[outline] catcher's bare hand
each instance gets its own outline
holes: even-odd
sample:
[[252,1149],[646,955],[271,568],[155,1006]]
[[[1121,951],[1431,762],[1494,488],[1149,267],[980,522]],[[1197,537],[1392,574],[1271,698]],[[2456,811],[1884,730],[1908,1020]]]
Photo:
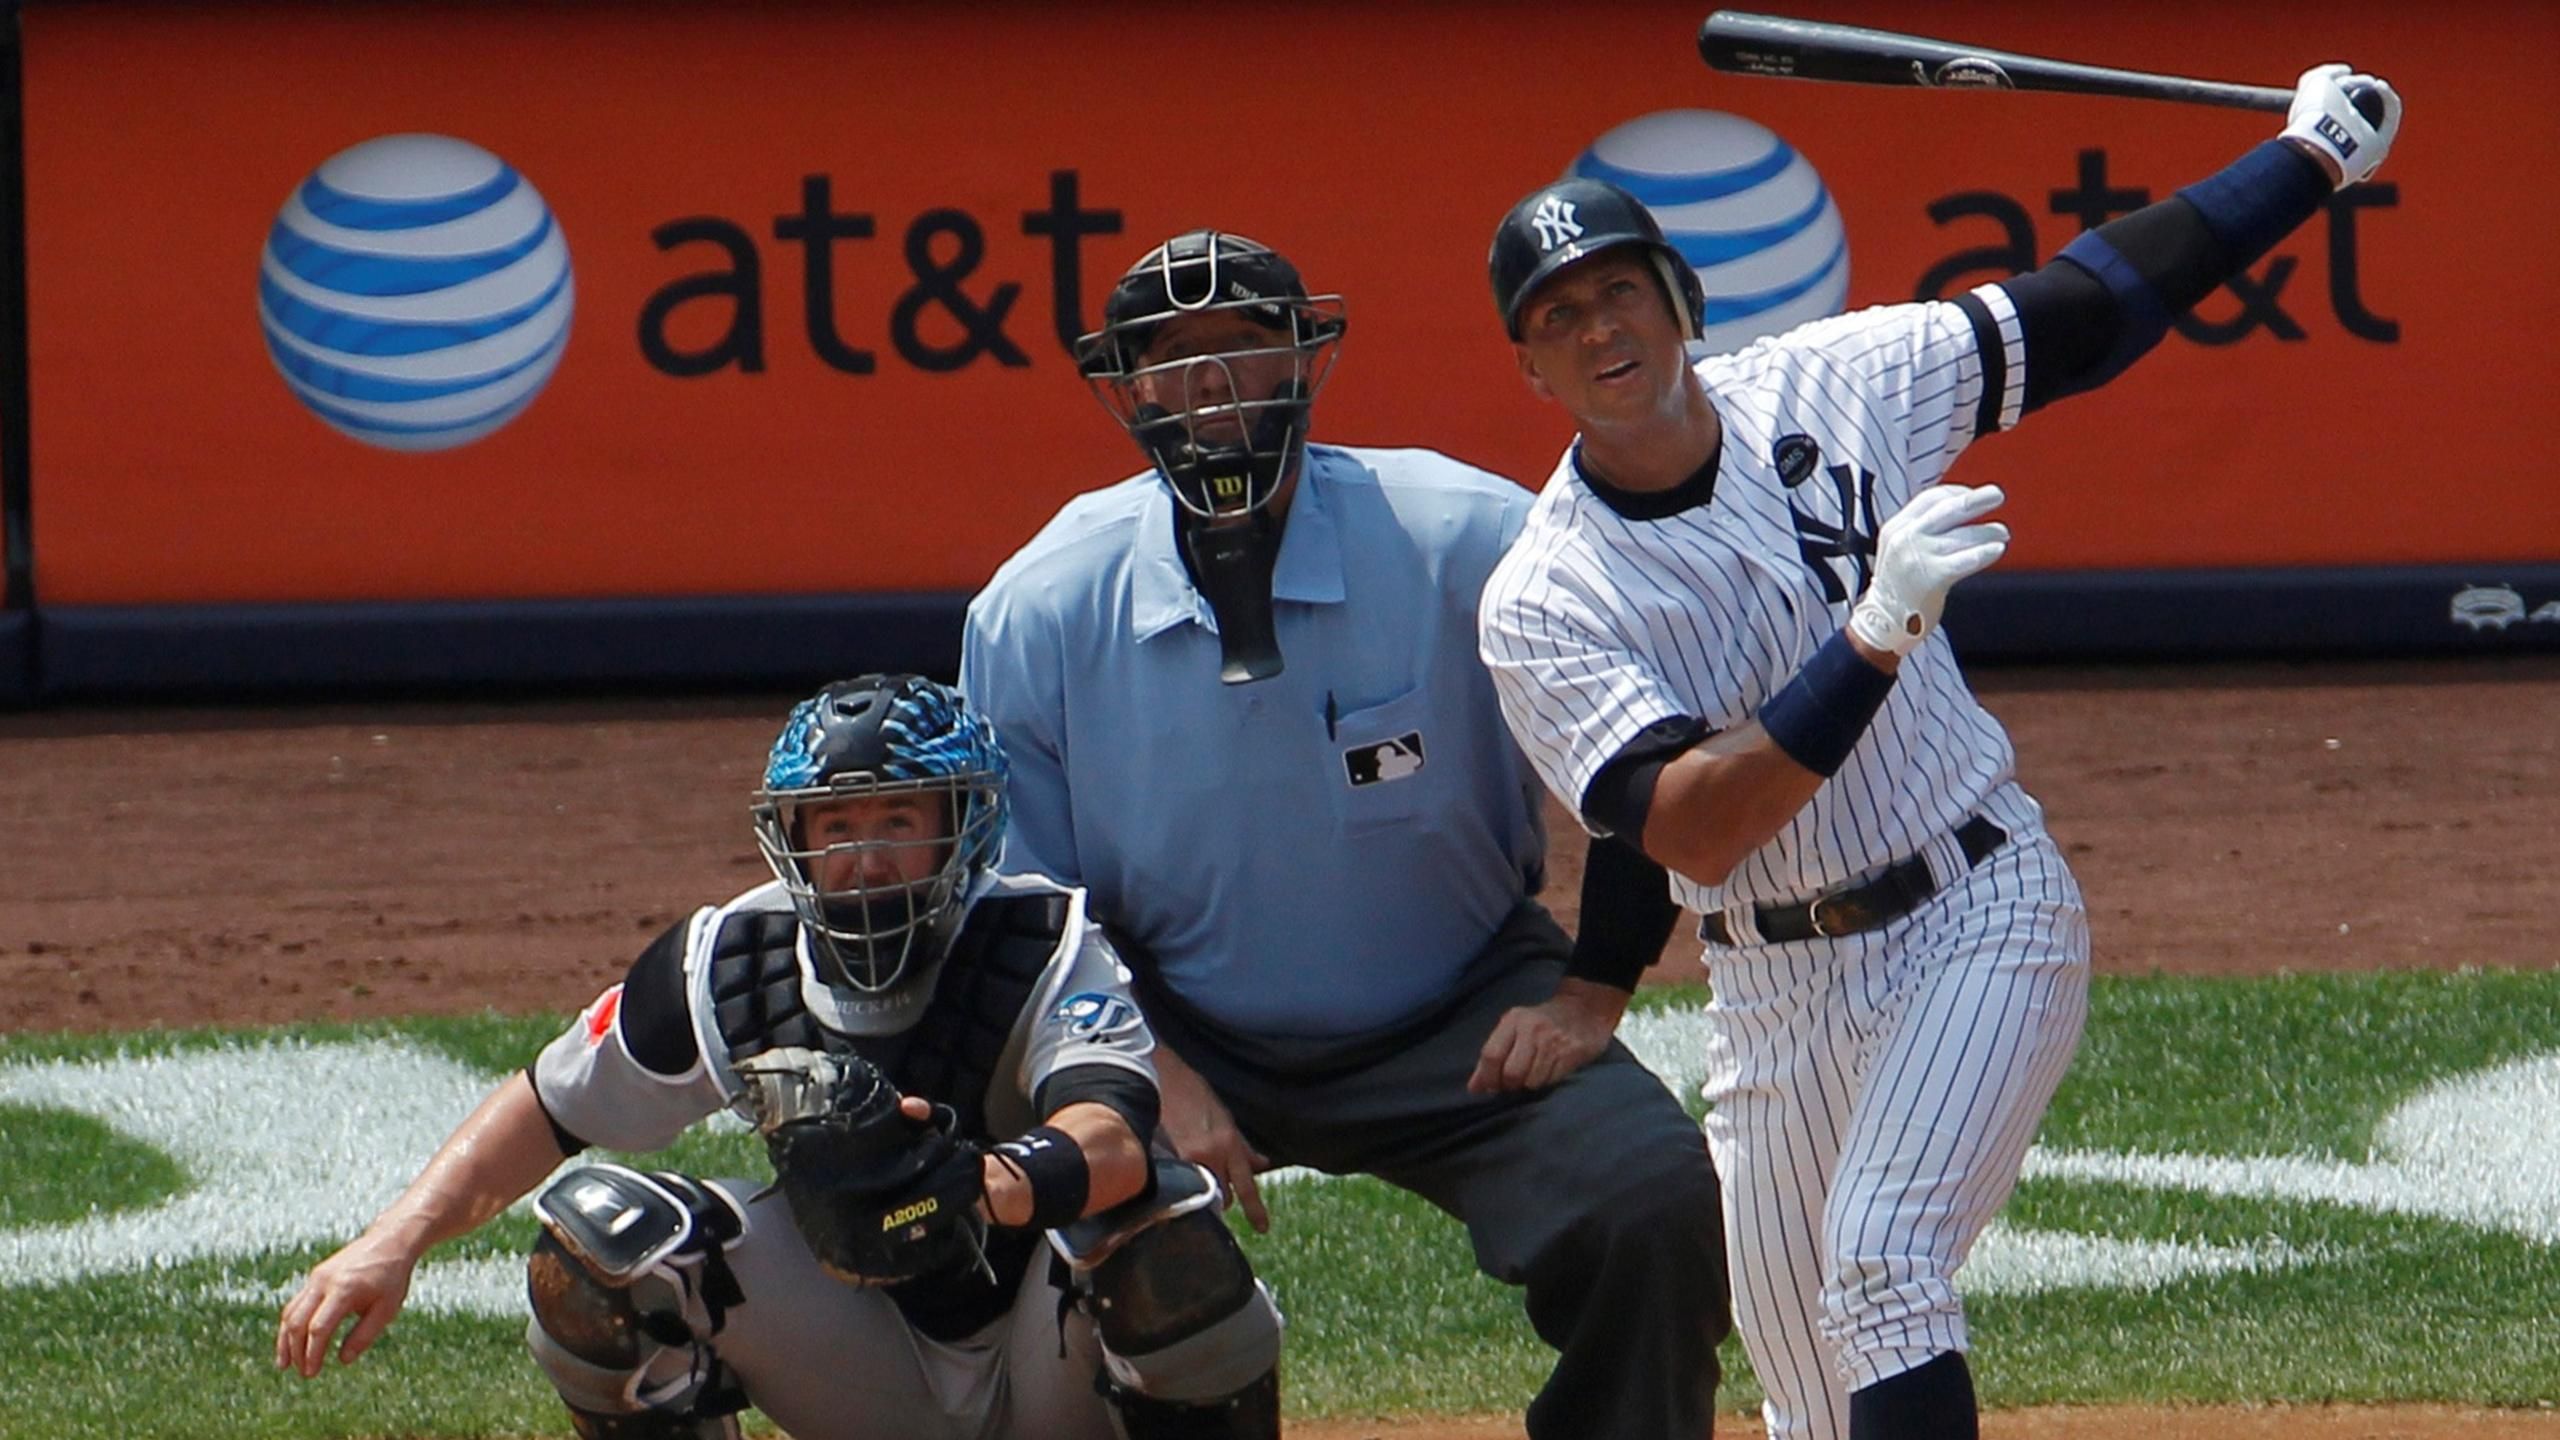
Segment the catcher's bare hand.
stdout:
[[281,1311],[274,1358],[278,1368],[296,1371],[307,1379],[320,1373],[338,1327],[351,1318],[357,1322],[338,1352],[340,1364],[352,1363],[378,1339],[404,1305],[418,1256],[395,1243],[368,1232],[317,1265]]
[[1240,1206],[1256,1233],[1269,1233],[1269,1217],[1253,1177],[1272,1165],[1243,1138],[1229,1112],[1204,1079],[1160,1043],[1155,1053],[1161,1099],[1160,1131],[1181,1158],[1209,1169],[1219,1179],[1231,1202]]
[[1560,1081],[1600,1055],[1610,1043],[1630,994],[1594,981],[1566,977],[1553,997],[1541,1004],[1513,1008],[1502,1016],[1480,1052],[1479,1062],[1466,1087],[1471,1094],[1543,1089]]

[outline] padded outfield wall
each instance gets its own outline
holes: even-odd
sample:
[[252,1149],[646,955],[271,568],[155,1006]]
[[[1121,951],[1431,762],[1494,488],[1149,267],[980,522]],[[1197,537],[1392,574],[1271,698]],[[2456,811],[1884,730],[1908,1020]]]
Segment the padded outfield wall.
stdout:
[[[1549,5],[926,5],[27,4],[20,10],[25,344],[0,367],[11,607],[0,625],[0,697],[666,682],[795,684],[873,664],[949,670],[964,598],[1069,495],[1128,474],[1135,452],[1081,388],[1066,349],[1122,267],[1165,234],[1210,222],[1272,242],[1349,303],[1350,334],[1316,431],[1336,443],[1434,446],[1536,485],[1569,434],[1519,383],[1482,278],[1489,228],[1514,197],[1570,168],[1632,180],[1706,276],[1718,346],[1844,308],[1946,294],[2044,261],[2079,231],[2204,175],[2278,127],[2271,116],[2091,98],[1856,88],[1715,75],[1695,57],[1699,4]],[[2327,7],[1838,3],[1798,7],[1828,18],[2127,65],[2276,83],[2333,54],[2388,74],[2409,100],[2409,129],[2376,183],[2347,192],[2117,383],[1978,447],[1957,474],[2011,487],[2012,556],[1959,594],[1950,628],[1976,658],[2560,649],[2558,234],[2560,117],[2535,99],[2560,12],[2521,0],[2439,10],[2348,0]]]

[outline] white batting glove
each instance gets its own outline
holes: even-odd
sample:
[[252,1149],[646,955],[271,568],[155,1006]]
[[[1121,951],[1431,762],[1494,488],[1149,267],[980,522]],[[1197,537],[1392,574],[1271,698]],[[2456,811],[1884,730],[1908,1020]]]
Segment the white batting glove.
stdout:
[[1990,566],[2004,554],[2010,536],[2006,526],[1996,522],[1976,523],[2004,502],[2006,494],[1997,486],[1970,487],[1941,483],[1924,488],[1881,526],[1873,579],[1851,612],[1847,627],[1852,636],[1879,650],[1907,656],[1937,625],[1947,594],[1956,583]]
[[[2341,189],[2370,177],[2383,161],[2399,131],[2403,103],[2388,83],[2368,74],[2356,73],[2345,63],[2329,63],[2305,71],[2299,78],[2282,137],[2301,140],[2335,161],[2340,176],[2336,187]],[[2351,89],[2370,88],[2381,96],[2383,116],[2378,128],[2359,113],[2352,102]]]

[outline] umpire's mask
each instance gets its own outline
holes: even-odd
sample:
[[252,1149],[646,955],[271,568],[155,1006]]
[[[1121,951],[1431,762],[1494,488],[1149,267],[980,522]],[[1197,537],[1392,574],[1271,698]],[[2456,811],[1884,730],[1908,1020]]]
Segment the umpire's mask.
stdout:
[[1339,295],[1310,297],[1293,265],[1270,249],[1244,237],[1203,230],[1179,235],[1146,255],[1119,280],[1105,303],[1103,327],[1077,342],[1078,365],[1106,409],[1128,430],[1171,489],[1190,571],[1217,619],[1227,684],[1267,678],[1282,669],[1271,613],[1271,577],[1282,525],[1270,506],[1302,460],[1311,405],[1326,380],[1345,324]]

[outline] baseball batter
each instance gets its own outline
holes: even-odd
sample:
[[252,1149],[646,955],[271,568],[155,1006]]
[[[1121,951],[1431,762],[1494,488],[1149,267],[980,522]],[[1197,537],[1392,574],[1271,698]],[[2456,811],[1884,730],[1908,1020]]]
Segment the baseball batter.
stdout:
[[[1574,415],[1581,430],[1483,594],[1479,637],[1509,724],[1550,788],[1595,830],[1633,839],[1672,871],[1671,892],[1702,919],[1711,977],[1707,1130],[1722,1177],[1736,1316],[1766,1395],[1771,1435],[1879,1440],[1976,1434],[1957,1268],[2014,1185],[2028,1143],[2077,1044],[2085,1012],[2089,934],[2078,888],[2014,772],[2007,736],[1971,695],[1935,623],[1950,587],[2000,558],[1999,491],[1938,483],[1972,440],[2123,371],[2183,312],[2382,162],[2400,122],[2390,87],[2330,64],[2301,77],[2283,134],[2179,195],[2077,237],[2052,264],[1949,301],[1888,306],[1819,322],[1731,355],[1687,360],[1706,302],[1696,277],[1636,200],[1606,183],[1575,178],[1532,192],[1502,221],[1489,255],[1493,290],[1527,384]],[[2378,127],[2356,113],[2346,87],[2368,82],[2385,100]]]
[[316,1376],[341,1324],[354,1320],[341,1363],[365,1350],[398,1313],[422,1253],[496,1215],[587,1144],[651,1152],[724,1107],[754,1123],[775,1158],[773,1185],[592,1164],[565,1170],[538,1197],[528,1342],[587,1440],[736,1440],[736,1411],[750,1403],[800,1440],[1049,1440],[1265,1440],[1278,1434],[1279,1317],[1215,1208],[1215,1182],[1196,1167],[1147,1155],[1158,1109],[1150,1032],[1078,889],[991,870],[1005,833],[1004,756],[990,726],[947,688],[914,676],[870,676],[829,686],[794,709],[774,745],[752,813],[776,880],[676,923],[528,1067],[499,1086],[364,1235],[317,1266],[279,1318],[277,1364]]

